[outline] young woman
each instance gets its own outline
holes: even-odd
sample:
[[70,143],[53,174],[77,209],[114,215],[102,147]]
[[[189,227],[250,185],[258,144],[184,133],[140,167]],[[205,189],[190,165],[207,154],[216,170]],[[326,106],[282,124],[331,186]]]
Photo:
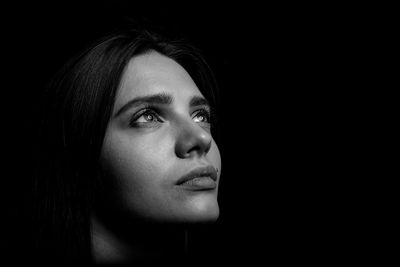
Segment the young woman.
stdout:
[[184,258],[187,251],[187,230],[194,225],[216,221],[219,215],[219,208],[217,200],[221,169],[220,153],[213,137],[217,135],[215,120],[217,86],[212,72],[198,51],[192,46],[179,41],[172,41],[148,31],[127,30],[110,35],[97,42],[67,64],[57,75],[44,95],[42,106],[43,117],[39,126],[37,169],[35,177],[35,258],[40,261],[103,263],[120,263],[166,261],[175,261]]

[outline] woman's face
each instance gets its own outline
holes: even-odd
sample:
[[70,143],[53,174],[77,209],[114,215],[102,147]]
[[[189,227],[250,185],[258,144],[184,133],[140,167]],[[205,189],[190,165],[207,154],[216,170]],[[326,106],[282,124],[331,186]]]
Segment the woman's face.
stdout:
[[111,182],[110,193],[112,206],[136,218],[160,222],[203,222],[216,220],[219,214],[217,199],[221,162],[219,150],[211,135],[210,108],[200,91],[185,69],[173,60],[156,52],[152,52],[132,58],[127,66],[117,93],[113,112],[108,125],[101,155],[102,174]]

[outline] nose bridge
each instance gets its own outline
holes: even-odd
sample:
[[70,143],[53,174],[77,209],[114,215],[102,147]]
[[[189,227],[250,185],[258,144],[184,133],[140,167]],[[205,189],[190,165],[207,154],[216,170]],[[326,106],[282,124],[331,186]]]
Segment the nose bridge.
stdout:
[[177,121],[177,131],[176,152],[177,156],[182,158],[189,157],[196,155],[200,156],[208,153],[211,146],[212,141],[212,137],[210,133],[206,129],[202,128],[199,124],[195,122],[190,118],[182,118]]

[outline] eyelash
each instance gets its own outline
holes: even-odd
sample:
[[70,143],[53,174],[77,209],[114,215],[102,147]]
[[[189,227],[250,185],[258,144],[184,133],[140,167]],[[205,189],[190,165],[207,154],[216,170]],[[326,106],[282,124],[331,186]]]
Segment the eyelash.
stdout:
[[[157,120],[157,122],[163,122],[161,118],[158,114],[157,110],[153,107],[145,107],[133,115],[130,120],[129,124],[133,127],[137,127],[148,122],[137,122],[137,120],[141,117],[145,115],[150,115],[154,116],[155,120]],[[150,121],[149,123],[151,123]]]
[[197,110],[194,112],[195,116],[200,116],[198,115],[204,116],[206,121],[204,123],[212,124],[211,123],[211,111],[210,111],[206,109],[202,108],[202,109]]
[[[139,127],[142,125],[149,123],[154,123],[153,121],[145,122],[137,122],[139,118],[140,118],[145,115],[152,115],[156,121],[157,122],[163,122],[163,120],[159,114],[158,108],[150,106],[149,107],[145,107],[136,113],[132,116],[128,124],[132,127]],[[198,122],[200,123],[204,123],[212,125],[213,123],[213,117],[214,119],[213,110],[211,109],[205,108],[201,108],[192,113],[196,116],[200,116],[198,115],[204,116],[205,120],[204,122]]]

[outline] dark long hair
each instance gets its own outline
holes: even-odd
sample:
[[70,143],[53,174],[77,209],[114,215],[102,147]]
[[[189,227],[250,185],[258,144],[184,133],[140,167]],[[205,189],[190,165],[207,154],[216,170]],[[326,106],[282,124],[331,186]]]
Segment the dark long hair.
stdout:
[[[173,41],[147,30],[123,30],[101,39],[72,59],[57,73],[44,93],[41,104],[41,120],[39,124],[36,150],[34,154],[38,155],[34,186],[34,241],[36,258],[40,261],[73,262],[91,262],[90,217],[97,193],[101,190],[101,182],[96,175],[99,157],[107,125],[112,112],[116,93],[126,66],[132,57],[153,50],[173,59],[186,69],[202,93],[209,101],[212,107],[216,110],[217,85],[213,74],[197,48],[180,40]],[[217,127],[212,130],[214,136],[218,137]]]

